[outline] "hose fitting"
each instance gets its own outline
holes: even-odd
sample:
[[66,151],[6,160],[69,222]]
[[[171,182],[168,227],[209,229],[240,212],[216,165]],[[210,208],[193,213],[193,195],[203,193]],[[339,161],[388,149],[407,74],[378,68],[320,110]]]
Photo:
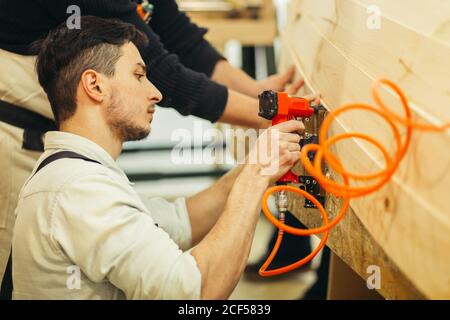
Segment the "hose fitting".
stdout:
[[277,205],[280,216],[280,219],[283,215],[284,216],[288,209],[288,199],[286,191],[282,190],[277,193]]

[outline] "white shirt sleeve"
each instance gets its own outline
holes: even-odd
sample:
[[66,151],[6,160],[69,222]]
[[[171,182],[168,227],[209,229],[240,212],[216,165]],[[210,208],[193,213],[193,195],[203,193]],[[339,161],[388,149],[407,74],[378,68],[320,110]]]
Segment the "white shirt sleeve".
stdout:
[[162,228],[155,226],[155,222],[149,215],[142,212],[134,201],[127,186],[104,174],[92,174],[72,181],[58,192],[52,214],[52,237],[61,249],[61,253],[68,257],[91,281],[98,282],[107,280],[123,291],[128,299],[199,299],[201,288],[201,274],[194,258],[189,252],[183,252]]
[[186,205],[186,198],[177,198],[174,202],[170,202],[162,198],[157,197],[155,198],[142,198],[143,203],[144,203],[153,219],[162,229],[166,231],[182,250],[186,250],[191,247],[192,239],[192,231],[188,211]]

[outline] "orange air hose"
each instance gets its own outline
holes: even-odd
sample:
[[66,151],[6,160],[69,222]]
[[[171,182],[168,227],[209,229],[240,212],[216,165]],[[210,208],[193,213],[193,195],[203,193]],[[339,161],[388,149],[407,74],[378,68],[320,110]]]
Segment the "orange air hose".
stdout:
[[[325,245],[330,231],[344,216],[350,204],[350,199],[367,195],[378,190],[391,179],[407,151],[410,144],[413,129],[434,132],[440,132],[450,129],[450,122],[439,126],[432,125],[412,120],[412,113],[405,95],[397,85],[386,79],[381,79],[374,82],[372,88],[372,94],[379,109],[366,104],[348,104],[334,110],[325,118],[319,132],[319,144],[307,144],[301,149],[300,160],[307,172],[316,179],[324,190],[343,200],[343,205],[337,215],[330,223],[325,209],[320,202],[304,190],[291,186],[277,186],[269,188],[265,193],[262,200],[262,210],[267,219],[279,229],[275,245],[266,261],[259,270],[260,276],[272,276],[285,273],[300,267],[312,260]],[[396,144],[396,152],[392,158],[385,147],[372,137],[361,133],[345,133],[326,138],[329,128],[333,121],[338,115],[353,110],[363,110],[374,113],[384,119],[392,129]],[[296,193],[308,199],[316,205],[323,218],[323,225],[317,228],[307,229],[294,228],[285,224],[283,215],[278,219],[272,215],[267,205],[268,197],[272,194],[283,190]],[[379,149],[383,156],[386,164],[384,169],[372,174],[359,174],[346,171],[338,159],[329,151],[329,147],[339,141],[352,138],[362,139]],[[285,232],[300,236],[306,236],[324,233],[319,245],[308,255],[295,263],[277,269],[267,270],[277,253]],[[405,115],[403,117],[391,111],[379,96],[379,85],[384,85],[392,89],[399,96]],[[338,183],[325,176],[322,170],[322,161],[326,161],[333,170],[342,177],[343,183]],[[350,179],[364,181],[378,180],[367,186],[355,187],[350,185]],[[403,142],[396,123],[406,127],[406,135]],[[313,163],[308,158],[309,152],[316,152]]]

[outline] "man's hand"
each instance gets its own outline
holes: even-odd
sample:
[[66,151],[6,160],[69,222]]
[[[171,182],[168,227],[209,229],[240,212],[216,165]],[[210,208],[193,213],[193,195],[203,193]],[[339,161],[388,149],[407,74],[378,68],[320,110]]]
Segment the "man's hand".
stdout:
[[[298,133],[304,130],[303,124],[299,121],[292,120],[270,128],[258,138],[255,150],[260,149],[264,156],[254,164],[245,164],[233,183],[226,183],[232,187],[222,213],[211,229],[197,245],[192,249],[191,254],[195,259],[202,276],[201,299],[227,299],[237,284],[246,265],[256,225],[261,209],[261,199],[270,182],[276,180],[291,168],[299,158],[299,141],[300,137]],[[210,202],[216,200],[217,196],[211,193]],[[206,203],[198,203],[197,208],[203,208]],[[223,192],[223,188],[216,188],[216,193]],[[266,166],[274,165],[273,171]],[[269,169],[264,176],[263,169]],[[271,142],[276,138],[277,144]],[[189,207],[191,216],[191,210],[195,207]]]
[[300,157],[300,147],[299,142],[305,128],[301,121],[291,120],[271,127],[259,136],[254,146],[250,152],[247,159],[250,165],[255,165],[259,175],[267,178],[268,182],[273,182],[277,180],[293,167]]
[[[301,79],[289,85],[295,74],[295,68],[293,65],[286,73],[274,75],[264,80],[257,82],[241,70],[232,66],[227,61],[223,60],[216,64],[212,77],[213,80],[228,87],[228,100],[224,111],[219,121],[235,125],[254,128],[268,128],[272,122],[258,116],[258,95],[265,90],[284,91],[292,95],[296,95],[299,89],[304,86],[304,81]],[[315,99],[315,95],[310,97],[304,97],[311,101]]]
[[295,66],[293,65],[284,73],[280,74],[276,74],[258,82],[261,92],[266,90],[281,91],[286,92],[291,95],[295,95],[304,85],[304,81],[302,78],[292,83],[295,75]]

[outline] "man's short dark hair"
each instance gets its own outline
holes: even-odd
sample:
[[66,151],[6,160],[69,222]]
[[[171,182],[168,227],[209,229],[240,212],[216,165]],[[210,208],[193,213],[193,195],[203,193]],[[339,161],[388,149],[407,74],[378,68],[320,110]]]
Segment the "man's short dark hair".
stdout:
[[109,77],[114,76],[115,65],[121,55],[120,47],[129,42],[134,43],[139,50],[143,49],[148,43],[148,37],[133,25],[113,19],[107,19],[91,16],[82,16],[80,29],[68,29],[65,22],[50,32],[46,38],[33,44],[34,51],[37,52],[36,68],[40,85],[44,88],[49,100],[57,124],[68,119],[76,112],[76,91],[83,72],[88,69],[92,69]]

